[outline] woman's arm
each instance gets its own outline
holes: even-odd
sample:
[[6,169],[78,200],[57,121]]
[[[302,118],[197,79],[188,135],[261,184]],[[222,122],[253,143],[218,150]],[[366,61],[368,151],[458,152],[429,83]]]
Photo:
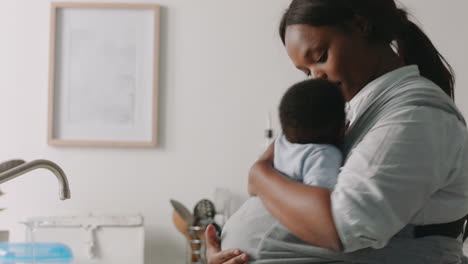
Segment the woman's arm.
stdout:
[[333,219],[331,207],[331,201],[330,197],[331,193],[329,189],[305,185],[291,180],[277,172],[273,167],[273,159],[274,145],[272,144],[262,157],[252,166],[249,176],[249,193],[260,197],[268,211],[284,225],[295,235],[305,241],[317,246],[337,251],[342,251],[342,245]]

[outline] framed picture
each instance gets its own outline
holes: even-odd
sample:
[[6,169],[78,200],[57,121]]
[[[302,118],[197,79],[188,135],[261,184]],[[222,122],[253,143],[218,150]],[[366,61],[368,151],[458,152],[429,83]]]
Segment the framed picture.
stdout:
[[159,24],[160,6],[152,4],[142,4],[80,3],[52,3],[51,9],[49,99],[48,144],[58,146],[152,147],[156,145],[157,127]]

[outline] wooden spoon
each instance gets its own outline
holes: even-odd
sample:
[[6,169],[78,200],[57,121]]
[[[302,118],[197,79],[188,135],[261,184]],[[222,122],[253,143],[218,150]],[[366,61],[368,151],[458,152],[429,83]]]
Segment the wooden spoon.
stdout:
[[177,230],[181,233],[187,238],[190,239],[190,237],[188,233],[188,229],[189,225],[178,213],[178,212],[174,210],[172,214],[172,216],[173,222]]
[[[190,244],[191,250],[193,252],[198,251],[201,249],[200,244],[192,243],[191,244],[191,240],[200,238],[198,236],[204,237],[198,234],[197,233],[197,237],[192,237],[189,232],[189,225],[180,215],[175,209],[172,214],[173,222],[176,228],[179,232],[183,234]],[[191,262],[194,263],[198,262],[200,258],[199,254],[192,253],[191,256]]]

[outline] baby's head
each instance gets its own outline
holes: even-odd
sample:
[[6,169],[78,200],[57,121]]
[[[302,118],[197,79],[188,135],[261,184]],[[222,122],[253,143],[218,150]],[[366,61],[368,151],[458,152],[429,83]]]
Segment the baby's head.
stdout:
[[339,87],[333,83],[323,80],[307,80],[296,84],[289,88],[282,98],[279,107],[279,113],[280,121],[283,133],[288,141],[292,143],[306,144],[310,143],[319,144],[330,144],[339,145],[343,138],[345,123],[345,100]]

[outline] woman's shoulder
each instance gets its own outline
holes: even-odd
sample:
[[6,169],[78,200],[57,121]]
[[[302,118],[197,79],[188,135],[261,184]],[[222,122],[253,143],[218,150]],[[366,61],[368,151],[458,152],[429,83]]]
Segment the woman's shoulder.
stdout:
[[448,118],[467,126],[463,115],[454,102],[440,87],[428,79],[422,76],[413,76],[403,81],[388,92],[386,100],[382,103],[379,111],[382,112],[380,119],[384,121],[385,119],[399,117],[406,118],[418,118],[422,121],[425,120],[432,122],[437,121],[436,115],[444,119]]

